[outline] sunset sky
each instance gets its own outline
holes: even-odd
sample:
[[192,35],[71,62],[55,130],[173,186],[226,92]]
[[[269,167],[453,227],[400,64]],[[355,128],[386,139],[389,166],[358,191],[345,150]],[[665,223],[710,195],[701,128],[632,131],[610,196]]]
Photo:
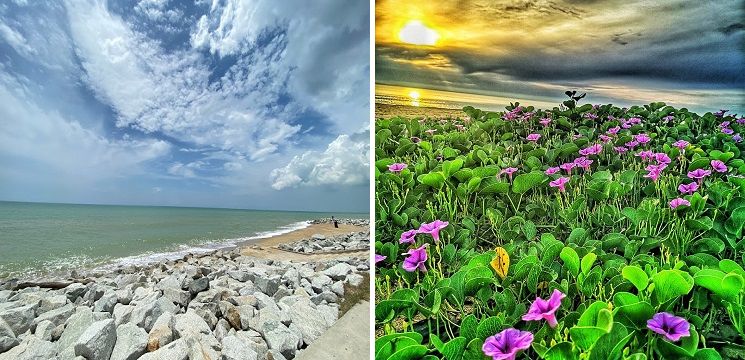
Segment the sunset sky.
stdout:
[[687,0],[669,1],[583,0],[464,1],[460,0],[429,1],[415,0],[405,2],[382,0],[376,2],[376,83],[380,84],[510,97],[517,99],[555,102],[563,99],[566,88],[586,91],[590,102],[611,102],[622,105],[661,101],[699,111],[717,110],[721,107],[742,113],[745,108],[745,44],[744,6],[740,0],[710,1]]

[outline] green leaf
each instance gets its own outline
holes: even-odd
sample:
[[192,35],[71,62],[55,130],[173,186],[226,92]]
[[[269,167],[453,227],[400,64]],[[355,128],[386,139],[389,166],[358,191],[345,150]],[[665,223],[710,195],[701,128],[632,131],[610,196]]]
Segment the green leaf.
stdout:
[[477,337],[477,329],[478,323],[476,317],[472,314],[470,314],[463,318],[460,327],[460,335],[464,337],[469,341]]
[[569,247],[565,247],[561,250],[560,257],[571,274],[576,277],[579,274],[580,262],[579,256],[575,250]]
[[420,358],[424,356],[428,351],[428,347],[421,345],[413,345],[411,346],[405,347],[397,351],[390,356],[387,360],[415,360]]
[[623,278],[629,281],[636,287],[639,292],[643,291],[647,287],[649,280],[648,275],[642,269],[637,266],[625,266],[622,270],[622,274]]
[[477,328],[477,338],[483,340],[498,333],[503,330],[503,322],[498,316],[492,316],[487,318],[480,321]]
[[467,343],[467,339],[463,337],[458,337],[446,342],[441,352],[446,360],[459,360],[463,359],[463,354],[465,350]]
[[456,159],[452,160],[443,162],[442,167],[445,177],[446,178],[447,178],[454,174],[459,170],[461,169],[464,163],[462,159]]
[[545,174],[541,172],[533,172],[525,174],[521,174],[515,177],[513,181],[512,191],[516,193],[522,194],[536,187],[542,183],[546,178]]
[[440,189],[443,185],[445,181],[444,175],[440,172],[433,172],[417,176],[417,180],[421,183],[437,189]]
[[591,252],[590,252],[583,257],[581,261],[581,270],[583,274],[587,274],[589,272],[597,258],[597,255]]
[[665,303],[670,300],[689,293],[693,287],[694,281],[692,277],[686,272],[679,270],[662,270],[652,276],[652,281],[654,284],[654,293],[659,303]]

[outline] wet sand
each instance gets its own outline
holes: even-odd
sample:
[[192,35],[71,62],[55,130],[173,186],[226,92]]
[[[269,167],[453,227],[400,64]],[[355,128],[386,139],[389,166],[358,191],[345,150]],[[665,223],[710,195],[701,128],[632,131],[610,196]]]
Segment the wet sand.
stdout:
[[369,251],[359,251],[339,253],[311,254],[300,254],[279,249],[277,246],[281,244],[292,243],[300,240],[309,238],[317,233],[326,236],[339,235],[363,231],[367,231],[368,227],[339,224],[339,228],[334,228],[333,224],[329,223],[322,224],[313,224],[306,228],[275,236],[268,238],[241,244],[240,246],[242,255],[275,260],[290,261],[310,261],[334,259],[342,257],[361,256],[369,256]]
[[411,118],[461,118],[459,119],[467,118],[467,115],[460,109],[450,109],[430,107],[418,107],[402,105],[394,105],[375,103],[375,119],[385,119],[397,116]]

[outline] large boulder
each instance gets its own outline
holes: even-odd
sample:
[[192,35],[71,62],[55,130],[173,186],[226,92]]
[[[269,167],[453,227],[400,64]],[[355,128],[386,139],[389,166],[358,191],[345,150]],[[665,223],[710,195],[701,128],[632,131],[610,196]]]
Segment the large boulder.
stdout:
[[304,343],[309,345],[324,333],[329,327],[325,320],[319,321],[319,319],[323,319],[323,315],[309,300],[301,301],[296,301],[293,305],[283,309],[284,311],[288,312],[291,320],[290,330],[291,330],[302,335]]
[[277,350],[284,356],[287,358],[294,358],[295,353],[302,343],[303,342],[302,337],[291,330],[279,321],[275,319],[268,319],[270,320],[264,321],[259,331],[265,339],[269,349]]
[[148,342],[148,333],[143,329],[131,323],[127,323],[120,326],[116,329],[116,341],[110,360],[136,360],[145,353]]
[[103,296],[96,301],[94,307],[94,311],[99,312],[105,312],[112,313],[116,304],[117,304],[119,299],[115,291],[111,290],[105,292]]
[[185,339],[179,339],[166,345],[155,351],[144,354],[139,360],[187,360],[189,355],[189,349]]
[[42,340],[33,335],[29,335],[17,346],[4,353],[0,353],[0,360],[46,360],[55,358],[57,347],[51,342]]
[[74,302],[78,298],[82,296],[88,289],[85,285],[78,283],[73,283],[68,286],[64,289],[65,295],[69,301]]
[[355,272],[356,268],[346,263],[341,262],[327,269],[322,272],[324,275],[328,276],[334,280],[341,280],[345,279],[348,274]]
[[10,327],[4,320],[0,319],[0,354],[10,349],[19,344],[19,342],[14,332]]
[[57,342],[58,350],[61,353],[69,348],[73,348],[81,334],[94,322],[93,313],[91,309],[82,305],[67,321],[63,332],[60,338]]
[[38,324],[44,321],[50,321],[56,326],[65,323],[76,310],[75,305],[69,304],[64,306],[57,309],[48,311],[40,315],[34,320],[34,324]]
[[258,360],[258,353],[252,348],[252,344],[244,340],[231,335],[222,339],[222,360]]
[[18,307],[14,307],[0,311],[0,318],[12,329],[15,334],[23,334],[32,327],[38,305],[32,304]]
[[116,327],[112,318],[95,322],[88,327],[80,336],[76,342],[74,348],[76,356],[82,356],[89,360],[107,360],[110,358],[117,339],[117,334]]
[[157,319],[148,335],[147,346],[147,351],[152,352],[170,343],[173,339],[173,332],[171,328],[172,318],[173,320],[173,314],[168,313],[164,313]]
[[143,327],[146,331],[150,331],[155,321],[164,313],[175,313],[179,311],[179,308],[168,299],[162,297],[151,303],[142,303],[137,305],[132,312],[130,321],[134,323],[138,326]]

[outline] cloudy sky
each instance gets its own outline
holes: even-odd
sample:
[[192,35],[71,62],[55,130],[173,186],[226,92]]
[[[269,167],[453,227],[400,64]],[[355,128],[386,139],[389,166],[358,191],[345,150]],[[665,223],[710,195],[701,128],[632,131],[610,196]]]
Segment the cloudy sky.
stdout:
[[[376,2],[376,83],[550,101],[562,100],[566,89],[581,89],[588,92],[588,99],[593,102],[646,104],[652,101],[663,101],[702,111],[722,108],[745,112],[745,23],[745,4],[740,0],[705,1],[691,0],[650,1],[642,0],[447,0],[439,1],[419,0],[401,1],[381,0]],[[439,34],[439,38],[433,46],[412,45],[401,40],[400,32],[413,19]]]
[[332,0],[309,3],[302,0],[272,1],[213,0],[181,1],[171,0],[111,1],[79,0],[42,2],[17,0],[0,2],[0,200],[225,207],[331,211],[367,211],[369,206],[369,4],[365,1]]

